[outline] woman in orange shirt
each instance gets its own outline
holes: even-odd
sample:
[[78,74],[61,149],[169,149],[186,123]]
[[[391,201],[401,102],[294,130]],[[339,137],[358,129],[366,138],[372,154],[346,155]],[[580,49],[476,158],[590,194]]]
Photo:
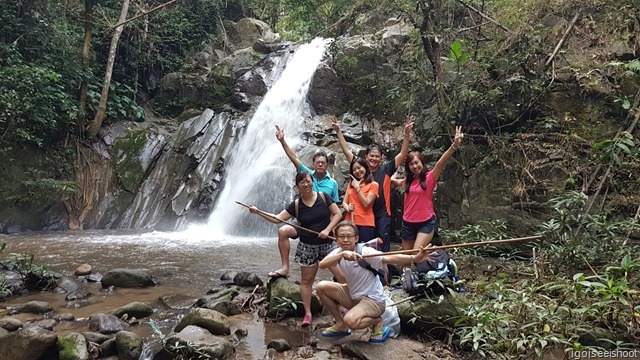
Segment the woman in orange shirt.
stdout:
[[359,242],[365,242],[375,237],[375,218],[372,205],[378,196],[379,184],[374,181],[368,163],[362,158],[356,157],[351,164],[350,176],[352,180],[348,185],[343,201],[343,207],[347,212],[346,219],[351,221],[358,227],[359,237]]

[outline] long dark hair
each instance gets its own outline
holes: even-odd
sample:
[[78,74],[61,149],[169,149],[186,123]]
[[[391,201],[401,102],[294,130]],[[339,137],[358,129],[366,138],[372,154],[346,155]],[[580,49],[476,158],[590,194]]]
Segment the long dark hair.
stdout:
[[361,181],[365,184],[367,184],[373,181],[373,176],[372,176],[370,168],[367,162],[362,158],[358,157],[354,157],[354,158],[350,165],[350,174],[355,177],[353,170],[353,166],[357,163],[365,168],[365,174],[362,179]]
[[423,190],[427,190],[426,179],[426,175],[428,171],[428,168],[421,153],[418,151],[412,151],[406,156],[404,165],[406,177],[405,188],[405,193],[409,193],[410,186],[414,179],[414,175],[410,169],[409,165],[415,158],[419,159],[423,166],[423,169],[419,175],[419,179],[420,185]]

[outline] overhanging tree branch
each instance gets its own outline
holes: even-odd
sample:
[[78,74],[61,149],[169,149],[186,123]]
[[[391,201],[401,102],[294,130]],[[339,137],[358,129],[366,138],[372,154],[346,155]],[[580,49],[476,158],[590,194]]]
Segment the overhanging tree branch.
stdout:
[[171,0],[166,3],[160,5],[148,11],[141,14],[135,16],[129,19],[122,21],[115,25],[110,28],[110,30],[113,30],[120,26],[122,26],[141,17],[148,15],[165,7],[178,1],[179,0]]

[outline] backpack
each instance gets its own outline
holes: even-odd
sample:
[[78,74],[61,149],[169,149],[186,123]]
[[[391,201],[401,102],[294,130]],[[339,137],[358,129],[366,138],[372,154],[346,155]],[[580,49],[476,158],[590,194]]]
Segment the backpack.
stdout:
[[437,296],[445,294],[449,288],[462,293],[466,292],[460,283],[460,278],[457,273],[457,264],[452,260],[447,252],[443,250],[437,250],[435,254],[433,263],[427,262],[419,263],[418,269],[419,275],[414,274],[409,267],[403,269],[402,285],[404,290],[411,295],[426,295]]
[[[361,267],[365,268],[373,273],[377,276],[383,285],[388,285],[390,280],[389,270],[386,267],[382,269],[376,269],[371,266],[371,264],[364,259],[358,259],[357,262]],[[362,249],[366,246],[377,248],[378,238],[377,238],[364,243],[357,243],[354,251],[358,254],[362,255]],[[370,245],[374,240],[376,245]]]
[[[300,198],[299,196],[295,199],[294,203],[295,211],[295,217],[299,222],[299,216],[298,218],[299,212],[299,204]],[[317,192],[321,198],[323,202],[324,202],[326,206],[327,204],[324,192]]]

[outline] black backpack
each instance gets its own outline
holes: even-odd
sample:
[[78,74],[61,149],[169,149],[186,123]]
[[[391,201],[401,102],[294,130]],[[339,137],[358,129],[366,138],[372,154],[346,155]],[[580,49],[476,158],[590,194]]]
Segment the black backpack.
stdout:
[[459,282],[460,279],[457,273],[457,266],[446,251],[442,250],[437,250],[432,258],[434,262],[424,262],[418,264],[418,275],[414,274],[409,267],[404,269],[402,281],[403,288],[411,295],[418,295],[437,296],[445,294],[450,289],[459,292],[465,292]]

